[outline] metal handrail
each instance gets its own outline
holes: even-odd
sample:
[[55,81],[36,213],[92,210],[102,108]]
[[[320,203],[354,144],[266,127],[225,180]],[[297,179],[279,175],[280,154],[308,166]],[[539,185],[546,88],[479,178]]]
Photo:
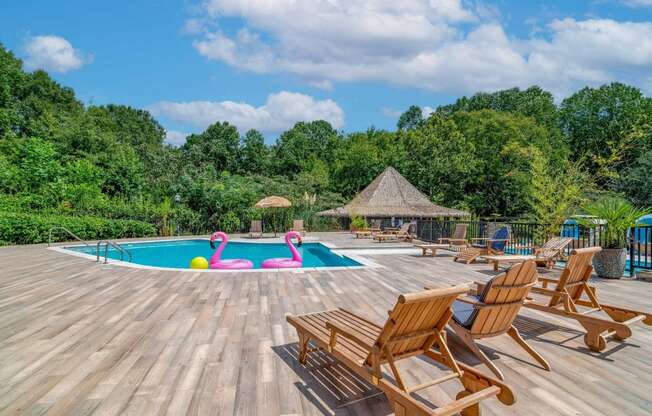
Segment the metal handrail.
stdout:
[[48,247],[51,246],[52,242],[52,232],[55,230],[62,230],[74,238],[78,241],[82,243],[86,246],[90,248],[92,248],[92,247],[89,243],[82,239],[65,227],[57,226],[58,227],[53,227],[49,229]]
[[103,244],[105,245],[104,264],[108,264],[108,256],[109,246],[113,247],[120,252],[121,256],[120,260],[124,262],[124,253],[128,254],[129,262],[132,262],[132,256],[131,252],[117,243],[109,240],[101,240],[97,242],[96,252],[97,256],[96,261],[99,262],[100,258],[100,245]]

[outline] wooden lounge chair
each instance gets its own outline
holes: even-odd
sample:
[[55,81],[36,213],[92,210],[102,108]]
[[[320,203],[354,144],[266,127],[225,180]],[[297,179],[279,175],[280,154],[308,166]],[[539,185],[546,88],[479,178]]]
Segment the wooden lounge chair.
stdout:
[[411,242],[416,236],[410,233],[410,228],[412,225],[412,223],[403,223],[396,233],[386,233],[376,234],[372,237],[378,242],[393,241],[399,241],[401,240]]
[[304,220],[302,219],[297,219],[293,220],[293,225],[292,230],[295,231],[299,232],[301,235],[305,235],[306,233],[304,226]]
[[[510,388],[496,379],[486,376],[470,367],[455,361],[448,348],[442,331],[452,315],[451,306],[456,297],[469,291],[466,285],[459,286],[401,295],[394,307],[389,313],[389,318],[382,327],[343,309],[339,309],[297,316],[288,316],[287,321],[297,329],[299,340],[299,362],[306,363],[308,353],[316,349],[309,346],[311,340],[320,349],[326,350],[353,372],[376,386],[384,392],[394,409],[396,415],[455,415],[460,412],[464,415],[480,415],[480,401],[496,395],[503,404],[512,405],[515,400]],[[450,370],[446,375],[413,387],[406,386],[395,362],[415,356],[426,356]],[[456,400],[436,409],[427,406],[411,393],[457,378],[465,388],[457,394]],[[395,382],[387,378],[383,370],[383,364],[388,364]],[[438,351],[432,350],[433,345],[437,347]]]
[[537,258],[536,261],[537,265],[550,269],[555,265],[556,261],[562,257],[564,249],[573,242],[573,238],[569,237],[554,237],[549,240],[542,246],[534,249],[534,254]]
[[463,341],[471,350],[499,379],[504,380],[504,375],[476,344],[476,339],[495,337],[506,333],[547,370],[551,370],[548,362],[523,339],[513,323],[530,290],[537,282],[538,275],[535,262],[531,260],[524,263],[516,264],[506,272],[496,276],[485,284],[476,282],[477,289],[471,292],[469,296],[459,298],[452,304],[453,318],[448,325]]
[[431,257],[436,256],[437,251],[441,249],[450,250],[450,244],[442,244],[422,243],[417,244],[413,244],[414,247],[422,250],[422,256],[427,256],[429,251]]
[[[531,289],[533,294],[542,295],[550,299],[547,303],[530,298],[523,304],[526,307],[576,320],[586,331],[584,342],[593,351],[603,351],[606,347],[606,340],[611,337],[619,340],[623,340],[631,336],[632,332],[630,326],[640,320],[647,325],[652,325],[652,314],[606,304],[599,302],[595,287],[589,286],[589,279],[593,270],[591,263],[594,255],[602,249],[599,247],[589,247],[572,251],[565,268],[558,280],[539,276],[538,281],[542,284]],[[589,308],[580,311],[580,307]],[[548,286],[554,284],[554,289]],[[583,300],[582,294],[587,295]]]
[[249,234],[250,238],[261,238],[263,237],[262,226],[262,221],[260,220],[252,220],[251,223],[250,230]]
[[468,244],[466,237],[468,226],[468,224],[462,224],[458,223],[455,227],[452,237],[440,238],[436,241],[441,244],[449,244],[453,248],[459,247],[458,248],[464,247]]
[[454,261],[459,261],[468,264],[472,263],[479,257],[485,255],[495,255],[504,254],[505,249],[510,240],[510,233],[508,227],[503,226],[497,229],[491,238],[471,238],[472,242],[470,246],[464,249],[454,257]]

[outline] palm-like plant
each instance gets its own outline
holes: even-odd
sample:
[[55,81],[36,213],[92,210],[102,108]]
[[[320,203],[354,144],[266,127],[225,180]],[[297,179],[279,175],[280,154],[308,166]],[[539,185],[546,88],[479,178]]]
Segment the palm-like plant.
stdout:
[[[650,209],[640,209],[635,207],[627,201],[621,198],[607,197],[585,206],[584,211],[588,214],[600,220],[605,220],[604,235],[604,244],[603,248],[610,249],[618,249],[627,247],[627,233],[629,229],[635,225],[638,218],[649,213]],[[580,222],[586,226],[595,226],[595,220],[584,220]]]

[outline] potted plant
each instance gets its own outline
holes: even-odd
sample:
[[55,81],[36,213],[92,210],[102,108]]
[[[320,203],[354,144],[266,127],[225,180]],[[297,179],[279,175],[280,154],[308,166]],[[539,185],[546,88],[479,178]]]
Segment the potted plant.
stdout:
[[[626,267],[628,240],[628,232],[636,223],[637,219],[646,214],[647,210],[635,208],[632,204],[621,198],[607,197],[590,204],[584,208],[586,213],[598,219],[603,221],[600,239],[603,250],[596,254],[593,260],[593,265],[598,276],[604,278],[618,279],[622,277]],[[581,225],[596,227],[596,220],[583,220]]]
[[362,231],[368,229],[368,225],[364,217],[356,215],[352,215],[351,218],[350,227],[352,232],[358,231]]

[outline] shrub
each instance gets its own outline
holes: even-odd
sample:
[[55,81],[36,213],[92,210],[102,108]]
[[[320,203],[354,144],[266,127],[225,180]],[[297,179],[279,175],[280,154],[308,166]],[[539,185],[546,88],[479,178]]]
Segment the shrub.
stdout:
[[352,215],[351,218],[351,228],[356,230],[360,230],[368,228],[368,225],[366,221],[363,217],[356,215]]
[[[17,244],[24,244],[43,243],[48,241],[49,230],[53,227],[65,227],[84,240],[109,239],[155,236],[157,232],[155,225],[139,221],[129,220],[109,220],[92,217],[75,217],[24,213],[0,212],[0,240]],[[67,241],[71,237],[60,231],[53,233],[53,241]]]

